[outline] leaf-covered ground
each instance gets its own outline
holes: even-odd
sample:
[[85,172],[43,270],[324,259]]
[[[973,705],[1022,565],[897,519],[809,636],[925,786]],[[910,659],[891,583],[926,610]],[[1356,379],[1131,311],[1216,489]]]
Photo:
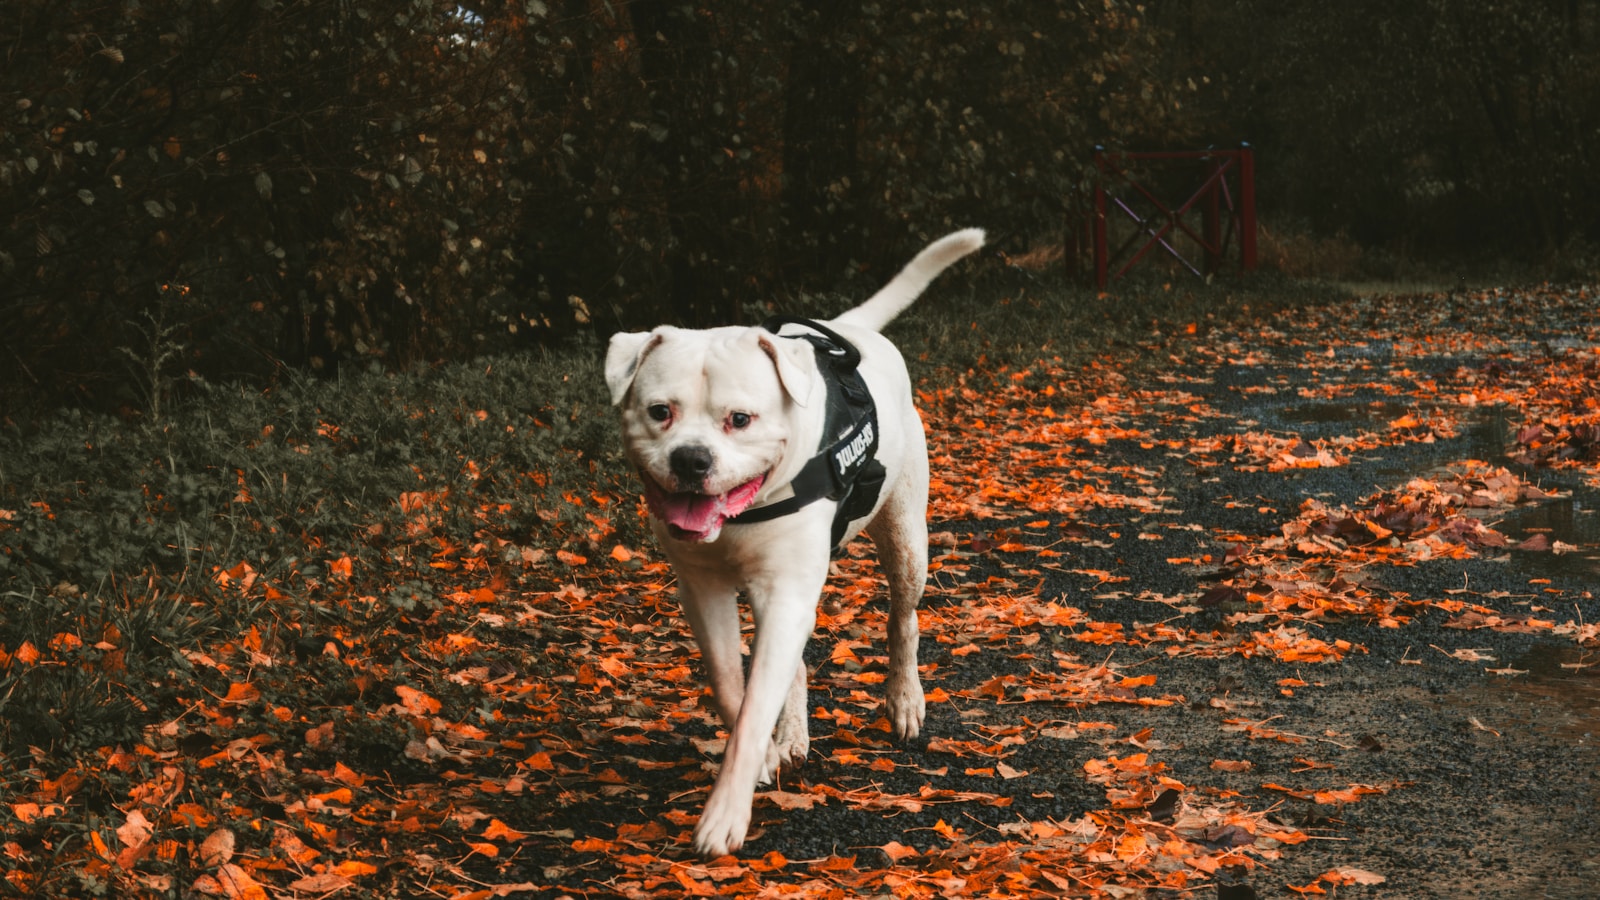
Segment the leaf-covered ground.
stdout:
[[[6,887],[13,894],[283,897],[718,896],[1587,897],[1600,837],[1592,739],[1600,706],[1600,600],[1600,303],[1591,289],[1544,289],[1382,298],[1304,309],[1240,330],[1199,323],[1079,367],[1052,360],[920,387],[933,461],[933,573],[921,616],[928,726],[910,747],[893,743],[882,710],[884,608],[870,546],[860,541],[835,565],[810,648],[812,759],[757,796],[754,835],[740,856],[701,862],[687,845],[722,746],[667,567],[639,535],[637,498],[593,483],[557,487],[580,541],[537,546],[516,503],[472,504],[471,484],[511,461],[464,458],[459,489],[396,491],[362,554],[306,552],[316,575],[267,573],[261,560],[217,560],[210,588],[267,610],[282,602],[385,610],[366,629],[329,615],[323,628],[272,629],[270,614],[181,656],[195,677],[175,690],[139,740],[106,745],[95,764],[62,769],[46,754],[7,773]],[[2,650],[9,678],[32,667],[117,666],[125,635],[79,626]],[[38,510],[0,510],[14,528]],[[439,526],[465,517],[470,539]]]

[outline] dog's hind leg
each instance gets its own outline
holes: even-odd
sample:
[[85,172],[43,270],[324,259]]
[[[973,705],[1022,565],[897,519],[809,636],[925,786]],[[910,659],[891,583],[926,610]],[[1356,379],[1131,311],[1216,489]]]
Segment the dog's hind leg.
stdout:
[[[928,531],[925,517],[928,475],[925,462],[906,471],[867,530],[874,541],[888,582],[889,612],[887,639],[890,670],[885,684],[888,716],[895,735],[903,740],[918,736],[925,718],[925,699],[918,672],[919,627],[917,609],[925,589],[928,561]],[[913,458],[926,460],[920,454]]]
[[769,747],[766,772],[761,783],[769,783],[775,779],[781,768],[798,766],[803,763],[809,751],[808,712],[807,698],[808,670],[802,659],[780,713],[773,742]]

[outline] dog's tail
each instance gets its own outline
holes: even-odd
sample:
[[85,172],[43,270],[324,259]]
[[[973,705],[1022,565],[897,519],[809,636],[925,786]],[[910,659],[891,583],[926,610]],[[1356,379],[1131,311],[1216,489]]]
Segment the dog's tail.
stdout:
[[879,331],[909,306],[938,274],[957,261],[983,246],[986,232],[978,228],[969,228],[948,235],[936,241],[923,250],[888,283],[867,301],[835,318],[833,322]]

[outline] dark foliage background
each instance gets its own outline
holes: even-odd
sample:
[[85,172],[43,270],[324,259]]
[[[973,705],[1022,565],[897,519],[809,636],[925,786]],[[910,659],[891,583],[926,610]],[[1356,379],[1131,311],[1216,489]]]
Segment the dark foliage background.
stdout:
[[196,383],[371,363],[400,368],[665,320],[694,325],[756,317],[771,300],[880,280],[924,239],[955,225],[984,224],[1010,254],[1058,244],[1089,183],[1089,148],[1096,143],[1139,149],[1252,141],[1259,151],[1263,220],[1277,231],[1339,236],[1406,254],[1559,254],[1595,237],[1600,101],[1596,2],[1455,0],[1299,8],[1266,2],[941,0],[886,4],[785,0],[713,5],[664,0],[354,0],[338,4],[301,0],[14,0],[0,8],[0,394],[5,409],[86,401],[159,415],[163,397]]
[[1167,40],[1195,70],[1221,75],[1222,89],[1205,94],[1207,135],[1250,141],[1261,149],[1260,196],[1272,213],[1298,218],[1324,234],[1344,230],[1361,243],[1423,254],[1569,254],[1600,233],[1600,65],[1600,4],[1589,0],[1532,0],[1516,3],[1464,0],[1387,3],[1368,0],[1320,6],[1249,0],[1218,4],[1178,0],[1154,5],[1156,24],[1168,30]]

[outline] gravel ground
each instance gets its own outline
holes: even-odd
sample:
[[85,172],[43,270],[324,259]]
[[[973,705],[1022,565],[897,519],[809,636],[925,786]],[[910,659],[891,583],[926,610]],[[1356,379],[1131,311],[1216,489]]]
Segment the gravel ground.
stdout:
[[[1312,684],[1287,698],[1278,693],[1286,665],[1269,659],[1160,660],[1163,687],[1194,699],[1225,695],[1256,721],[1281,715],[1272,724],[1300,735],[1333,737],[1301,744],[1241,740],[1218,730],[1219,713],[1192,705],[1137,715],[1175,746],[1165,757],[1179,780],[1215,784],[1211,759],[1250,759],[1253,769],[1230,778],[1226,786],[1270,800],[1260,783],[1301,784],[1299,757],[1334,766],[1335,782],[1404,785],[1383,796],[1325,810],[1291,799],[1284,809],[1288,822],[1332,825],[1251,881],[1260,896],[1291,895],[1281,885],[1308,883],[1319,873],[1346,864],[1384,875],[1387,882],[1368,888],[1345,886],[1343,895],[1400,898],[1600,898],[1600,824],[1595,745],[1600,726],[1600,669],[1566,668],[1600,660],[1567,637],[1444,628],[1448,613],[1431,609],[1401,628],[1379,628],[1361,620],[1328,624],[1324,639],[1343,638],[1368,649],[1336,663],[1297,667],[1295,674]],[[1515,539],[1543,531],[1581,548],[1567,555],[1511,552],[1472,561],[1435,560],[1373,572],[1376,583],[1419,599],[1442,599],[1466,587],[1473,601],[1513,613],[1543,604],[1546,619],[1595,621],[1600,580],[1600,493],[1577,473],[1525,472],[1529,479],[1568,496],[1509,514],[1497,527]],[[1336,506],[1466,458],[1503,462],[1509,424],[1503,410],[1462,414],[1468,426],[1455,438],[1370,451],[1345,467],[1286,473],[1225,473],[1202,484],[1172,479],[1178,519],[1253,534],[1269,533],[1308,496]],[[1274,360],[1185,385],[1226,414],[1307,438],[1336,434],[1405,412],[1406,403],[1363,396],[1311,404],[1241,403],[1228,386],[1297,378],[1299,349],[1258,347]],[[1115,548],[1120,570],[1142,584],[1163,585],[1170,550],[1124,541]],[[1440,375],[1483,359],[1446,355],[1425,361]],[[1445,654],[1465,647],[1494,660],[1468,664]],[[1109,603],[1087,610],[1097,618],[1117,616]],[[1260,501],[1248,510],[1226,504],[1237,497]],[[1122,458],[1137,458],[1137,447],[1107,450]],[[1164,584],[1173,592],[1194,591],[1195,584]],[[1519,670],[1525,674],[1491,675],[1488,668]],[[1072,596],[1074,584],[1047,585]]]
[[[1340,661],[1287,663],[1262,656],[1192,655],[1158,646],[1097,648],[1126,674],[1156,674],[1155,694],[1182,699],[1164,707],[1103,704],[1080,710],[1042,709],[1037,705],[932,704],[925,733],[891,773],[867,771],[832,759],[845,746],[822,733],[799,777],[812,784],[913,793],[930,778],[916,767],[947,764],[927,750],[928,741],[970,739],[975,729],[1028,719],[1095,720],[1119,741],[1133,735],[1185,785],[1238,792],[1249,806],[1313,837],[1256,869],[1179,896],[1297,896],[1290,889],[1342,865],[1382,875],[1381,885],[1322,886],[1332,896],[1393,898],[1600,898],[1600,823],[1595,745],[1600,720],[1599,652],[1550,629],[1451,629],[1449,611],[1418,606],[1400,627],[1380,627],[1367,616],[1310,625],[1316,637],[1358,645]],[[1514,542],[1538,533],[1576,549],[1563,554],[1497,549],[1470,559],[1437,559],[1372,568],[1364,573],[1374,589],[1419,601],[1461,599],[1502,612],[1558,622],[1600,622],[1600,483],[1595,465],[1555,470],[1519,468],[1505,458],[1523,414],[1503,405],[1460,406],[1452,386],[1492,367],[1520,371],[1590,359],[1599,352],[1593,301],[1574,293],[1377,300],[1295,329],[1173,338],[1145,351],[1173,358],[1155,384],[1125,384],[1126,392],[1187,392],[1191,415],[1153,395],[1119,423],[1143,435],[1081,446],[1084,463],[1137,467],[1163,500],[1158,512],[1095,508],[1076,521],[1083,539],[1064,544],[1058,564],[1031,570],[1038,595],[1080,608],[1093,620],[1131,624],[1162,618],[1195,632],[1229,628],[1230,604],[1138,602],[1138,594],[1201,598],[1217,575],[1215,566],[1174,565],[1170,558],[1226,554],[1228,533],[1261,538],[1276,535],[1310,497],[1332,508],[1438,473],[1466,458],[1506,465],[1558,496],[1544,503],[1490,512],[1490,523]],[[891,840],[927,847],[941,818],[977,836],[1015,820],[1067,821],[1105,805],[1104,789],[1083,779],[1083,762],[1108,754],[1104,740],[1030,740],[1004,761],[1027,776],[1009,780],[958,774],[959,762],[935,780],[938,788],[1007,794],[1010,807],[962,804],[895,816],[832,804],[794,812],[760,805],[746,858],[777,850],[791,861],[867,852]],[[1182,444],[1200,437],[1251,432],[1316,440],[1379,430],[1406,413],[1447,417],[1458,425],[1448,436],[1353,451],[1346,465],[1272,472],[1260,466],[1192,465]],[[929,686],[979,683],[991,673],[1024,672],[1036,662],[997,652],[953,658],[950,646],[925,633],[923,663],[937,665]],[[957,536],[1042,532],[1036,516],[935,523]],[[1355,802],[1319,804],[1262,785],[1308,788],[1378,785],[1387,791]],[[1030,558],[996,551],[979,560],[965,578],[1015,577]],[[582,835],[586,824],[618,817],[614,805],[573,811],[565,822]],[[1223,725],[1238,718],[1264,724],[1286,737],[1254,740]],[[1039,646],[1087,654],[1061,630],[1044,629]],[[665,759],[684,756],[693,728],[684,728],[660,750]],[[1341,382],[1354,388],[1309,400],[1302,389]],[[821,670],[832,646],[815,640],[807,657]],[[1121,578],[1109,589],[1082,573],[1092,569]],[[1219,771],[1214,760],[1249,761],[1248,771]],[[682,791],[664,778],[655,797]],[[1371,338],[1393,330],[1410,338]]]

